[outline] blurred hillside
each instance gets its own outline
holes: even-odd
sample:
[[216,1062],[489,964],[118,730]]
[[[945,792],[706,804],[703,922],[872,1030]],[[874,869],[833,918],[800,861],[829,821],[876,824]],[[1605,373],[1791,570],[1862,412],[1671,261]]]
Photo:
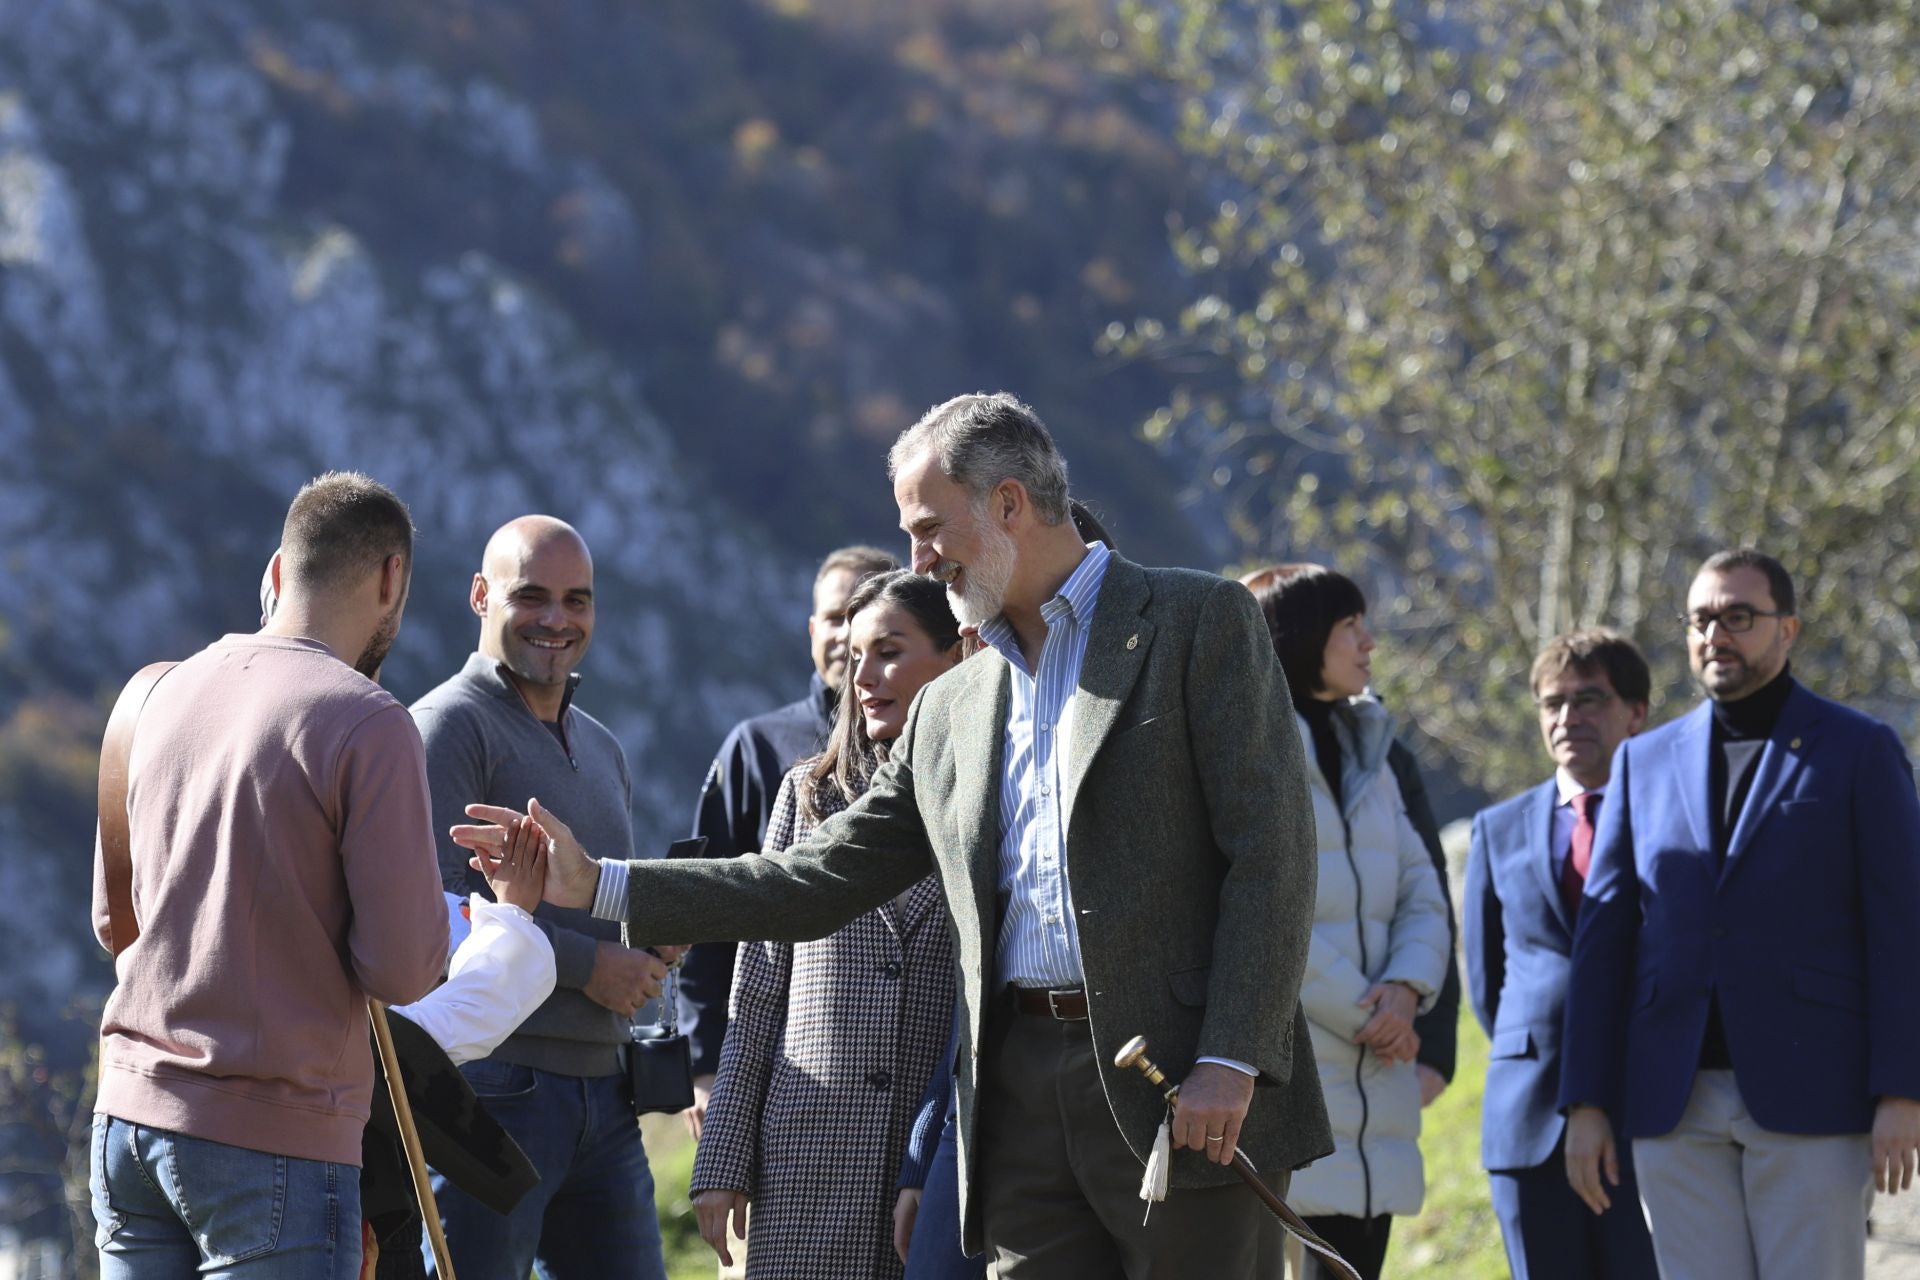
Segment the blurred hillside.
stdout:
[[[881,463],[885,444],[929,404],[962,391],[1006,386],[1041,408],[1076,463],[1075,481],[1136,557],[1208,565],[1226,558],[1219,530],[1180,504],[1185,465],[1134,434],[1169,386],[1151,364],[1098,356],[1099,333],[1180,303],[1165,218],[1186,199],[1162,106],[1106,63],[1096,7],[1071,3],[757,4],[746,0],[304,5],[234,0],[14,0],[0,7],[0,616],[0,1001],[18,1002],[21,1037],[48,1043],[49,1060],[23,1060],[8,1109],[73,1106],[44,1092],[86,1051],[87,1019],[61,1021],[69,999],[102,989],[109,973],[85,928],[95,750],[111,696],[134,667],[255,625],[254,586],[298,483],[329,466],[369,470],[410,500],[423,535],[411,609],[386,677],[409,700],[456,666],[474,639],[465,586],[486,533],[521,511],[548,510],[578,523],[598,554],[602,608],[583,702],[617,729],[634,761],[638,838],[650,848],[685,825],[709,753],[728,724],[803,687],[805,593],[812,560],[843,540],[899,542]],[[42,1224],[57,1210],[0,1178],[0,1220]],[[18,1123],[0,1140],[14,1169],[59,1159]]]

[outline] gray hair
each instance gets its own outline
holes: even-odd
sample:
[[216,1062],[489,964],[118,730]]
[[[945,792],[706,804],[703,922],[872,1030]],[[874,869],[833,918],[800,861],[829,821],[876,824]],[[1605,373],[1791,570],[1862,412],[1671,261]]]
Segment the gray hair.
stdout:
[[1009,393],[961,395],[933,408],[897,439],[888,454],[888,479],[893,479],[902,465],[928,451],[936,458],[944,474],[980,501],[999,483],[1010,478],[1023,486],[1043,524],[1058,526],[1068,518],[1068,469],[1049,432],[1033,410]]

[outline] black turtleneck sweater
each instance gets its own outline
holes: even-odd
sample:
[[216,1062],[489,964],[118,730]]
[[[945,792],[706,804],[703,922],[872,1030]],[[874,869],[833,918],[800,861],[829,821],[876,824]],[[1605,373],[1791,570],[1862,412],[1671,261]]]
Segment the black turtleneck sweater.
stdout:
[[1748,795],[1761,753],[1795,684],[1787,667],[1760,689],[1739,700],[1711,704],[1713,750],[1710,756],[1709,793],[1715,856],[1723,865],[1731,838]]
[[[1711,710],[1711,750],[1709,758],[1709,803],[1713,850],[1717,868],[1724,868],[1732,836],[1750,792],[1760,757],[1794,685],[1789,666],[1756,692],[1735,701],[1714,701]],[[1703,1040],[1699,1065],[1703,1069],[1730,1069],[1732,1064],[1715,991],[1710,1000],[1709,1019]]]
[[1295,701],[1295,707],[1307,723],[1316,761],[1337,806],[1344,808],[1342,753],[1332,718],[1338,702],[1319,699],[1310,695]]

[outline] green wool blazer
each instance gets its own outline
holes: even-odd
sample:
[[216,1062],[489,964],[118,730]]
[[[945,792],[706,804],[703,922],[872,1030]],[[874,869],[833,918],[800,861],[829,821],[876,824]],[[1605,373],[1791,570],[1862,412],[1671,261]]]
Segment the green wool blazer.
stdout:
[[[1077,920],[1093,1037],[1112,1117],[1143,1166],[1165,1105],[1140,1075],[1111,1066],[1116,1049],[1137,1033],[1147,1036],[1149,1055],[1177,1080],[1203,1055],[1239,1060],[1260,1073],[1240,1144],[1260,1171],[1287,1172],[1330,1152],[1333,1146],[1299,996],[1310,942],[1317,879],[1313,818],[1289,693],[1256,602],[1244,586],[1207,573],[1139,567],[1115,555],[1103,579],[1078,687],[1066,788],[1068,882]],[[999,797],[1011,668],[989,649],[924,687],[902,734],[864,796],[785,853],[742,859],[648,860],[630,864],[630,936],[665,942],[753,939],[800,941],[822,937],[933,871],[939,875],[952,921],[966,1029],[956,1065],[963,1241],[980,1249],[976,1089],[993,990],[998,911]],[[1172,1163],[1172,1186],[1197,1187],[1232,1182],[1233,1171],[1181,1150]]]

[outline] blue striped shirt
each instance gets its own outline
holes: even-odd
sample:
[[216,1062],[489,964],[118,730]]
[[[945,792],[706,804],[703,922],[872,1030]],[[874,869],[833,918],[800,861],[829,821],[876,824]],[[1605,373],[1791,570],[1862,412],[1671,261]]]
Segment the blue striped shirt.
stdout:
[[1001,614],[980,628],[980,639],[1004,657],[1012,668],[1000,795],[999,893],[1005,906],[996,949],[996,981],[1030,987],[1071,987],[1083,983],[1079,942],[1066,870],[1066,826],[1070,797],[1062,796],[1072,739],[1074,702],[1095,608],[1111,554],[1104,544],[1094,543],[1055,597],[1040,608],[1048,629],[1036,672],[1030,670],[1011,624]]

